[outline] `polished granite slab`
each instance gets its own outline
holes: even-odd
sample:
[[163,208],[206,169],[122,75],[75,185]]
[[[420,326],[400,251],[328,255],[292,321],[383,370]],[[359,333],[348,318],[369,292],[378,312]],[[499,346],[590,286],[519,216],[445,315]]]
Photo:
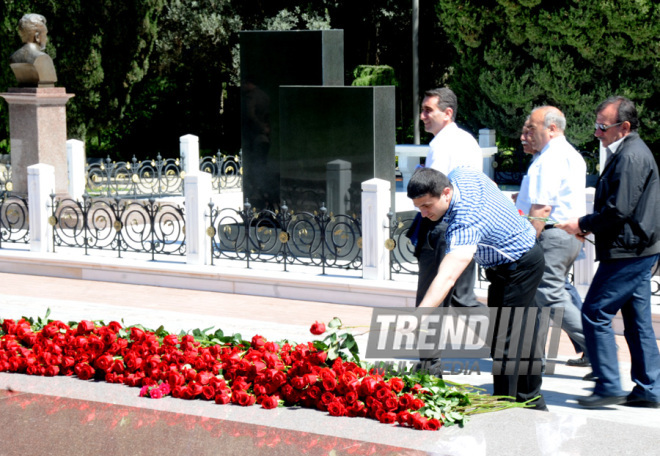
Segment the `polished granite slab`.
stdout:
[[27,393],[2,391],[0,395],[0,434],[2,438],[0,455],[91,455],[95,454],[116,455],[190,454],[203,455],[288,455],[302,453],[310,455],[396,455],[406,450],[406,454],[426,454],[421,451],[409,451],[402,448],[338,437],[185,414],[106,403]]
[[542,412],[516,409],[474,416],[465,427],[447,427],[437,431],[418,431],[360,418],[337,418],[315,410],[297,408],[266,410],[256,407],[222,406],[206,401],[187,401],[168,397],[157,400],[138,397],[138,388],[60,377],[49,378],[0,373],[0,455],[36,454],[103,454],[107,455],[172,454],[224,455],[299,454],[326,455],[362,454],[407,455],[432,454],[464,456],[509,455],[582,455],[655,454],[660,437],[659,414],[657,410],[640,410],[638,425],[615,421],[621,406],[599,410],[605,419],[594,418],[593,411],[584,415],[561,412]]
[[[458,456],[505,455],[630,455],[641,456],[658,454],[660,438],[660,410],[616,406],[593,410],[578,408],[574,397],[590,395],[593,384],[580,380],[589,369],[565,366],[565,360],[575,356],[568,342],[554,374],[544,376],[543,392],[550,409],[549,413],[530,410],[511,410],[474,416],[465,427],[446,427],[437,432],[417,431],[358,418],[336,418],[319,411],[307,409],[284,409],[266,410],[256,407],[221,406],[205,401],[187,401],[168,397],[157,400],[137,397],[140,389],[67,377],[50,378],[0,373],[0,456],[20,454],[48,455],[53,454],[109,455],[138,454],[145,440],[151,444],[148,454],[279,454],[277,448],[284,454],[433,454]],[[309,326],[303,323],[339,314],[346,324],[368,324],[371,314],[358,306],[324,305],[271,298],[251,298],[240,295],[231,295],[231,306],[222,305],[223,294],[174,290],[163,287],[149,287],[4,274],[5,282],[21,289],[24,295],[12,294],[9,286],[0,295],[0,318],[43,317],[50,308],[50,318],[66,321],[85,319],[124,320],[125,324],[143,323],[149,328],[162,324],[171,331],[211,326],[222,327],[227,333],[239,331],[245,335],[262,334],[273,341],[285,336],[297,341],[310,340]],[[492,386],[488,360],[480,360],[479,370],[467,375],[449,375],[450,380],[482,386],[487,393]],[[621,337],[619,355],[622,378],[626,391],[632,387],[629,377],[630,364],[625,343]],[[332,450],[320,446],[320,442],[335,442]],[[227,440],[228,429],[233,429],[235,440]],[[203,448],[194,447],[200,440],[209,443]],[[206,428],[218,430],[210,438]],[[104,413],[114,418],[96,419]],[[47,293],[36,293],[42,286]],[[296,442],[293,446],[278,442]],[[234,429],[245,429],[245,435]],[[133,299],[149,295],[149,299]]]

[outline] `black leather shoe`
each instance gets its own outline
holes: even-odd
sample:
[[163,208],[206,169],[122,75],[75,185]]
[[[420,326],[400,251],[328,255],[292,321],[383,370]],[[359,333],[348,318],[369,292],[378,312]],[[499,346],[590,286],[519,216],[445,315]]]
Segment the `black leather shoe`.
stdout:
[[596,381],[598,378],[593,374],[595,373],[591,372],[587,374],[582,378],[582,379],[586,381]]
[[586,397],[581,397],[577,399],[578,404],[583,407],[588,408],[598,408],[607,406],[612,405],[616,405],[621,404],[626,402],[626,396],[600,396],[596,394]]
[[586,359],[583,353],[582,357],[574,359],[569,359],[566,363],[567,366],[580,367],[587,367],[591,366],[591,365],[588,359]]
[[632,407],[651,408],[660,408],[660,402],[656,402],[643,399],[638,397],[631,394],[627,396],[626,401],[624,405]]

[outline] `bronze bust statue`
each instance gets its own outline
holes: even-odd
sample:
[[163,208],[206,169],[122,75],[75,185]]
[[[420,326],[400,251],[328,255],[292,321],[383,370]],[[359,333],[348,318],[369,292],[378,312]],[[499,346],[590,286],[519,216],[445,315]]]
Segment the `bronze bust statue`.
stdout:
[[24,45],[10,56],[10,64],[20,87],[54,87],[57,77],[51,56],[43,52],[48,42],[46,20],[44,16],[37,14],[25,14],[18,23],[19,33]]

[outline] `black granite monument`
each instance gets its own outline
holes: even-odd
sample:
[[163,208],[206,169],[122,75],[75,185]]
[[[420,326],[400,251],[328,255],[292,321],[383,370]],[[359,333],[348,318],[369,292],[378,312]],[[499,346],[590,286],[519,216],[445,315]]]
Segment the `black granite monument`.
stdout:
[[343,30],[322,30],[318,31],[248,31],[240,33],[240,53],[242,120],[243,191],[245,196],[255,209],[277,208],[281,201],[279,189],[280,183],[280,112],[279,87],[283,85],[342,86],[344,82],[344,65]]
[[390,181],[394,199],[395,177],[394,155],[395,141],[395,88],[391,86],[361,87],[331,87],[283,86],[279,91],[281,198],[298,211],[316,211],[325,202],[328,212],[360,216],[361,206],[361,183],[372,178],[378,178]]

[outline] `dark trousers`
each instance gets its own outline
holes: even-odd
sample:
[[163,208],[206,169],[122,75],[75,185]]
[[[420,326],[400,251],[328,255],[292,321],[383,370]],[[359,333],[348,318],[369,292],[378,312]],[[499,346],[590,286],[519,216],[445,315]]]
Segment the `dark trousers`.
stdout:
[[[504,346],[503,352],[493,354],[494,371],[493,375],[494,395],[515,397],[517,402],[524,402],[538,396],[542,396],[532,404],[538,409],[546,409],[546,405],[541,393],[542,374],[523,369],[516,369],[512,374],[501,374],[510,363],[520,363],[520,352],[526,329],[524,322],[528,322],[526,310],[536,308],[534,303],[535,293],[543,275],[544,267],[544,255],[540,245],[536,245],[523,255],[518,261],[486,269],[486,275],[490,283],[488,295],[488,306],[498,308],[494,334],[498,335],[493,342],[493,346]],[[522,326],[514,324],[514,312],[510,309],[504,312],[504,308],[525,308]],[[539,363],[543,349],[540,340],[537,348],[533,340],[531,353],[539,356]],[[516,353],[509,353],[509,346],[517,346]],[[506,325],[506,331],[500,332],[501,325]],[[530,323],[537,325],[537,319],[533,318]],[[530,362],[529,369],[535,364]],[[500,372],[499,366],[504,367]]]
[[625,336],[631,355],[631,377],[635,384],[632,393],[633,398],[655,402],[660,402],[660,355],[653,327],[651,308],[651,271],[659,255],[652,256],[601,261],[594,277],[583,305],[583,324],[588,354],[597,380],[593,393],[602,396],[622,396],[626,394],[621,385],[614,332],[611,323],[616,314],[620,311],[623,318]]
[[[445,255],[447,246],[445,241],[446,223],[440,222],[434,225],[425,236],[423,235],[419,240],[422,244],[419,250],[418,262],[419,266],[418,283],[416,298],[416,305],[419,306],[430,286],[437,274],[441,262]],[[482,305],[478,301],[474,292],[476,280],[476,264],[473,260],[457,280],[452,290],[447,296],[440,307],[473,307]]]

